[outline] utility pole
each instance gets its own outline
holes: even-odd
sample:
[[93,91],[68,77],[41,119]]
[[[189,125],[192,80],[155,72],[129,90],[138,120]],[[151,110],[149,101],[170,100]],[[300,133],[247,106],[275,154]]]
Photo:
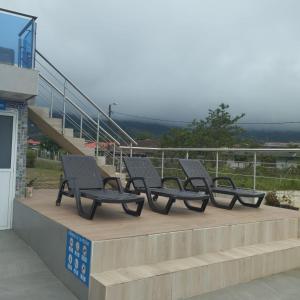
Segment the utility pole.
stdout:
[[110,104],[109,105],[108,114],[109,118],[111,118],[112,112],[112,107],[113,105],[117,105],[118,104],[114,102]]

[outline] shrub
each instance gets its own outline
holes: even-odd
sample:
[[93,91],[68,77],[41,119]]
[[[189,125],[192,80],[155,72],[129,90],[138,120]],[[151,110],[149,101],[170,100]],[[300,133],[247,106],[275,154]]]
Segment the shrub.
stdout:
[[26,167],[29,168],[34,168],[36,163],[37,156],[35,151],[29,149],[28,151],[27,149],[26,162]]
[[265,204],[271,206],[280,206],[280,200],[279,200],[277,195],[275,191],[271,191],[270,193],[269,191],[265,197]]

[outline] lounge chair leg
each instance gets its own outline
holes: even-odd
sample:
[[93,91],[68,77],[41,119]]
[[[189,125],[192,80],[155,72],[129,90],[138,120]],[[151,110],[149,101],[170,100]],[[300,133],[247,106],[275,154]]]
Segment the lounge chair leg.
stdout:
[[163,208],[158,207],[155,202],[157,202],[157,200],[158,196],[156,195],[153,196],[153,199],[151,193],[146,192],[147,197],[150,208],[155,212],[167,215],[169,212],[173,204],[176,200],[175,198],[169,198],[169,199],[165,207]]
[[197,206],[190,205],[189,200],[184,200],[184,203],[187,208],[194,211],[200,212],[204,212],[209,200],[209,198],[207,198],[202,200],[202,204],[201,207],[197,207]]
[[96,200],[92,200],[93,202],[90,208],[88,211],[84,211],[83,206],[82,208],[81,197],[80,192],[77,190],[75,190],[74,196],[76,200],[76,204],[78,212],[79,215],[84,218],[89,220],[93,219],[94,216],[98,205],[102,205],[98,203],[97,202]]
[[137,204],[137,208],[138,209],[134,210],[129,209],[127,204],[126,203],[122,203],[122,206],[125,212],[130,215],[135,216],[137,217],[141,215],[142,209],[143,209],[144,201],[140,202],[135,203]]
[[56,202],[55,201],[56,206],[60,206],[61,201],[63,193],[62,193],[65,188],[65,184],[63,182],[60,186],[57,197]]
[[56,202],[56,206],[60,206],[62,198],[62,193],[61,188],[58,193],[57,199]]
[[264,196],[259,197],[256,203],[250,203],[244,202],[238,195],[238,201],[243,205],[248,207],[257,208],[260,206],[264,198]]
[[234,195],[230,203],[228,204],[230,205],[221,204],[216,201],[213,195],[211,195],[211,201],[214,206],[220,208],[230,210],[234,207],[235,204],[238,199],[237,195]]
[[60,206],[63,194],[63,192],[65,188],[66,183],[67,181],[65,180],[61,183],[57,198],[56,202],[56,206]]

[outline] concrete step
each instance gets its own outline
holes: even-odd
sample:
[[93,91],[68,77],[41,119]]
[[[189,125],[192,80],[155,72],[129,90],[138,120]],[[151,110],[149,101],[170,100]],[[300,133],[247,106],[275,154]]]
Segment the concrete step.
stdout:
[[[62,118],[49,118],[49,109],[47,108],[34,106],[30,105],[28,111],[29,117],[41,130],[45,134],[59,145],[68,152],[72,154],[81,154],[91,156],[95,156],[95,150],[85,147],[85,139],[79,138],[74,137],[74,132],[73,128],[65,128],[64,136],[62,133]],[[104,170],[102,170],[104,176],[114,176],[114,173],[108,173]],[[99,168],[107,163],[102,159],[101,165],[99,162]]]
[[80,147],[86,147],[84,146],[85,144],[85,139],[81,138],[66,136],[66,137],[71,143]]
[[78,145],[78,149],[83,153],[88,156],[95,156],[95,150],[93,149],[88,148],[84,146],[80,146],[80,148]]
[[45,107],[42,107],[30,105],[31,106],[29,107],[41,116],[45,118],[49,118],[49,108]]
[[[141,265],[146,265],[159,263],[163,261],[178,259],[205,254],[229,250],[235,248],[278,241],[298,238],[298,230],[299,222],[297,217],[290,217],[269,220],[264,219],[254,222],[248,221],[245,215],[243,223],[221,226],[214,226],[210,223],[207,223],[207,227],[199,228],[190,228],[185,230],[171,231],[143,236],[135,235],[129,237],[103,241],[96,241],[93,245],[94,260],[91,269],[91,273],[101,273],[105,271]],[[128,249],[120,255],[119,249]],[[204,217],[210,213],[209,208],[205,213]]]
[[108,172],[106,173],[113,174],[115,174],[111,176],[116,176],[116,170],[115,166],[111,165],[104,164],[106,165],[101,165],[101,169],[102,168]]
[[140,300],[142,295],[144,300],[162,299],[167,300],[183,299],[199,295],[229,286],[289,270],[300,266],[300,239],[289,239],[285,240],[234,248],[227,250],[179,259],[165,261],[155,264],[137,266],[117,269],[91,275],[91,281],[90,300],[100,299],[111,300],[117,299],[130,300]]
[[65,128],[64,131],[64,135],[68,137],[72,137],[73,139],[74,135],[74,129],[72,128]]
[[100,156],[96,157],[96,160],[99,167],[105,166],[106,164],[106,157],[104,156]]
[[58,118],[48,118],[50,117],[46,118],[45,117],[45,121],[54,128],[58,131],[61,132],[62,130],[62,119]]

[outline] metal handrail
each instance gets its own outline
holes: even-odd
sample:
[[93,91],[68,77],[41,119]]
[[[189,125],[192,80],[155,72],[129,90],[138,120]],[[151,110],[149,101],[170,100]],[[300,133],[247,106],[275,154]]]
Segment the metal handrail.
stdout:
[[[67,117],[68,121],[72,123],[75,127],[80,128],[80,125],[67,114],[66,115],[66,119]],[[89,141],[97,142],[95,141],[97,140],[93,138],[90,134],[90,133],[83,129],[82,128],[83,133],[87,136]],[[109,156],[113,158],[112,153],[111,155],[110,151],[103,151],[106,156]],[[49,103],[50,99],[49,101],[46,97],[42,99],[46,99]],[[61,110],[57,110],[62,113],[64,112]],[[92,126],[89,126],[89,128],[94,130],[96,130],[90,127]],[[108,137],[102,136],[105,137],[107,141],[110,141],[106,138]],[[42,84],[41,86],[44,88],[44,87]]]
[[36,49],[35,52],[43,59],[64,79],[82,96],[99,112],[112,124],[124,135],[134,144],[137,145],[137,142],[127,133],[112,119],[93,101],[84,93],[67,77],[60,71],[43,55]]
[[30,18],[36,20],[37,18],[38,17],[34,16],[18,12],[2,8],[0,8],[0,11],[2,11],[6,13],[17,15],[24,17]]
[[[74,107],[83,115],[89,119],[93,124],[97,126],[97,122],[84,111],[75,103],[70,99],[67,97],[64,98]],[[40,74],[39,76],[45,81],[54,89],[62,96],[64,96],[64,93],[57,88],[48,80],[42,75]],[[120,143],[106,131],[100,126],[101,131],[103,132],[118,145],[120,145]]]
[[227,147],[219,148],[174,148],[170,147],[166,148],[152,147],[147,147],[123,146],[119,146],[119,148],[124,149],[143,150],[164,151],[187,151],[191,152],[195,151],[200,152],[275,152],[300,152],[300,148],[225,148]]
[[[183,147],[179,148],[171,147],[167,148],[159,147],[145,147],[123,146],[119,146],[120,153],[119,154],[119,163],[120,173],[123,169],[123,165],[122,161],[124,156],[132,156],[134,151],[137,150],[144,151],[145,155],[149,151],[161,153],[161,156],[154,157],[161,160],[161,163],[159,167],[162,177],[165,170],[170,169],[175,170],[181,170],[176,168],[172,168],[165,166],[164,161],[168,159],[165,155],[166,152],[182,152],[186,154],[185,157],[189,159],[189,152],[209,152],[216,153],[215,160],[211,161],[215,163],[215,176],[218,177],[220,172],[219,167],[220,161],[218,156],[222,153],[237,153],[247,155],[253,155],[253,159],[251,163],[253,164],[253,171],[251,175],[240,175],[254,178],[253,179],[253,190],[256,190],[256,180],[261,178],[265,178],[276,179],[276,177],[262,176],[257,174],[257,169],[259,161],[257,161],[257,154],[278,153],[276,154],[285,153],[300,153],[300,148],[228,148],[224,147],[220,148],[185,148]],[[287,178],[280,178],[280,180],[287,180]],[[288,179],[292,181],[296,179]],[[300,179],[296,180],[300,181]]]
[[[122,135],[123,134],[119,131],[117,131],[117,128],[113,128],[109,126],[109,122],[107,125],[104,120],[101,120],[102,124],[103,122],[107,128],[107,129],[102,128],[107,132],[111,131],[114,135],[116,135],[118,141],[121,143],[121,141],[125,142],[125,144],[128,144],[128,140],[127,140],[126,136]],[[87,109],[88,109],[87,104],[89,104],[89,102],[85,101],[84,98],[80,98],[73,92],[69,89],[67,88],[66,84],[64,84],[64,88],[77,100],[81,103],[81,107],[83,106]],[[42,68],[55,80],[59,83],[61,84],[56,76],[50,71],[37,59],[35,61],[39,64],[41,68]],[[53,87],[55,87],[54,83],[51,81]]]

